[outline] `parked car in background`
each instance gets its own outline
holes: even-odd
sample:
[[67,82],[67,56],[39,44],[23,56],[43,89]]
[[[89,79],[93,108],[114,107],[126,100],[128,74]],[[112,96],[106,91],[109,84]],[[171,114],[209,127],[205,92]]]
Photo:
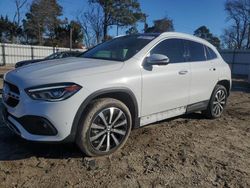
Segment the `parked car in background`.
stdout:
[[15,68],[16,68],[26,65],[35,63],[48,60],[57,59],[65,58],[70,57],[75,57],[81,54],[83,52],[77,51],[61,51],[63,52],[58,52],[54,53],[43,59],[39,59],[27,60],[18,62],[15,64]]
[[76,58],[59,59],[48,63],[40,63],[9,72],[4,76],[3,99],[3,116],[8,127],[23,138],[31,141],[46,142],[75,141],[81,150],[89,156],[100,156],[110,154],[123,146],[128,138],[132,128],[141,127],[155,122],[193,112],[200,111],[208,118],[219,118],[225,109],[231,86],[231,74],[229,66],[224,61],[215,47],[206,41],[190,35],[170,32],[159,34],[140,34],[116,38],[101,44],[89,50]]

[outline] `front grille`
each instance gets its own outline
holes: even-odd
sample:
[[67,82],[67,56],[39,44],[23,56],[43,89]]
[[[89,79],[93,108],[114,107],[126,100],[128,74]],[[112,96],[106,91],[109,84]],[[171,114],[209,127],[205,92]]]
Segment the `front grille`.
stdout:
[[8,82],[4,81],[3,92],[3,99],[6,104],[12,107],[16,107],[17,106],[19,102],[20,92],[17,86],[15,86],[15,85]]

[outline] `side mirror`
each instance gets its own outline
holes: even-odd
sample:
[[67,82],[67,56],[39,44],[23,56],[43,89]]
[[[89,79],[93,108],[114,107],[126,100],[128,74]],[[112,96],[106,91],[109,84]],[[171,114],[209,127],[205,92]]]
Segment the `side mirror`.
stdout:
[[170,60],[167,56],[160,54],[154,54],[150,55],[148,58],[147,56],[146,62],[147,64],[152,65],[167,65],[170,61]]

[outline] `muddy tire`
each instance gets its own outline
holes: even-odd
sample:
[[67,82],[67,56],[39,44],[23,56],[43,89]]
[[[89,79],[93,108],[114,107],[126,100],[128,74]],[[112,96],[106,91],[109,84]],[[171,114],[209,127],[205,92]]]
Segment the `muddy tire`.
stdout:
[[226,106],[228,94],[226,88],[224,86],[220,85],[216,85],[213,92],[208,105],[207,110],[206,110],[202,112],[207,118],[211,119],[215,119],[221,117],[222,114]]
[[92,102],[88,107],[87,113],[82,115],[85,116],[82,121],[79,125],[77,137],[76,142],[82,152],[89,156],[99,156],[108,155],[118,150],[124,145],[128,138],[131,131],[132,123],[131,115],[129,109],[125,104],[118,100],[110,98],[101,98],[103,99],[98,99]]

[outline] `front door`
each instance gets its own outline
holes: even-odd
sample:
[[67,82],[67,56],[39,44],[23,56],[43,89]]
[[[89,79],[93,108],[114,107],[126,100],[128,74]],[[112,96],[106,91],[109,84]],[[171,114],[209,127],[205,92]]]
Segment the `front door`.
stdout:
[[[190,64],[187,62],[185,62],[185,51],[184,44],[183,40],[179,39],[166,39],[158,44],[151,50],[149,55],[156,54],[160,54],[165,55],[170,59],[169,64],[165,65],[149,65],[145,64],[142,68],[142,117],[144,117],[159,113],[163,113],[169,110],[173,109],[177,109],[180,107],[184,107],[188,104],[189,96],[189,88],[191,75],[190,68]],[[160,120],[156,118],[155,120]]]

